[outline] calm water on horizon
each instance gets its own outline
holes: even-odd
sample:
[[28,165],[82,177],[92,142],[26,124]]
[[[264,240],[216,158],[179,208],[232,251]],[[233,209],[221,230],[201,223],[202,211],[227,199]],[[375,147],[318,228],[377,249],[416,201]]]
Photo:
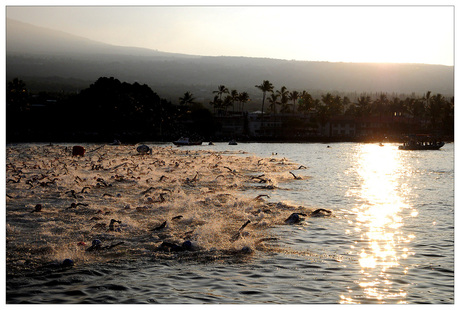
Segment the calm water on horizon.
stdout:
[[[333,217],[308,218],[304,225],[279,225],[271,228],[279,239],[272,244],[284,250],[269,252],[254,251],[250,259],[218,259],[208,262],[164,260],[142,258],[103,264],[87,265],[53,273],[33,276],[7,278],[6,295],[8,303],[214,303],[357,304],[414,304],[423,303],[454,304],[454,143],[449,143],[438,151],[400,151],[397,144],[386,145],[353,143],[309,144],[241,143],[233,147],[226,143],[210,145],[183,147],[190,150],[244,151],[246,156],[285,158],[308,168],[294,171],[303,181],[280,183],[277,189],[258,190],[257,194],[268,194],[270,202],[284,202],[309,208],[325,208],[333,211]],[[252,196],[256,193],[246,191],[239,194]]]

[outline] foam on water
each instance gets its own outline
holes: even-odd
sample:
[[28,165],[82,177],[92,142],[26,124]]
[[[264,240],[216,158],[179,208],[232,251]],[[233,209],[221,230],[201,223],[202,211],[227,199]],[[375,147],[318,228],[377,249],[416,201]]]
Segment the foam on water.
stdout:
[[[271,189],[283,189],[283,182],[305,182],[309,179],[301,173],[304,168],[283,158],[262,158],[240,152],[193,151],[169,147],[154,147],[151,155],[139,155],[136,151],[136,146],[86,146],[87,152],[84,157],[73,157],[70,147],[58,145],[43,145],[25,146],[7,146],[6,166],[7,222],[6,240],[8,273],[37,268],[47,264],[60,264],[65,259],[70,259],[78,265],[139,256],[152,256],[165,257],[179,254],[183,256],[211,253],[213,257],[229,253],[251,254],[254,250],[275,251],[281,250],[267,245],[276,237],[270,227],[281,224],[293,212],[308,214],[313,210],[286,202],[268,203],[267,198]],[[95,239],[100,240],[105,249],[97,251],[86,251]],[[191,242],[192,251],[172,248],[171,244],[180,246],[187,241]],[[34,212],[36,204],[42,204],[41,212]]]

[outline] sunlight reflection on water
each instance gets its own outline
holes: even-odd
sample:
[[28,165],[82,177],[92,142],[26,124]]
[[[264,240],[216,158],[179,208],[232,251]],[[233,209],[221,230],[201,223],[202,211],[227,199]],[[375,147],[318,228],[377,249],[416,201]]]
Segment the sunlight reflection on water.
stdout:
[[[404,171],[403,160],[399,152],[393,147],[380,147],[376,145],[369,144],[357,146],[355,172],[359,177],[361,187],[353,189],[347,194],[360,197],[362,204],[357,206],[352,210],[357,214],[356,221],[353,225],[360,235],[360,242],[356,242],[352,247],[353,251],[359,256],[359,262],[361,269],[361,277],[358,284],[365,299],[371,299],[383,303],[389,300],[405,303],[406,292],[399,289],[392,289],[392,278],[407,274],[407,269],[400,265],[400,260],[405,259],[412,254],[407,244],[416,236],[412,234],[406,236],[401,228],[404,224],[404,216],[417,216],[418,212],[406,203],[404,197],[407,192],[407,187],[400,183],[399,172]],[[341,303],[360,303],[352,297],[359,292],[350,292],[352,296],[341,295]]]

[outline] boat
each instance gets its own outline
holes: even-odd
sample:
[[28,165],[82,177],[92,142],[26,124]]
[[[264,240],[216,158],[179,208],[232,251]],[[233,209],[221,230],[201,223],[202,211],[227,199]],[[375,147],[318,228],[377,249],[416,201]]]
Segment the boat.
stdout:
[[188,138],[181,137],[181,138],[175,141],[173,141],[173,144],[177,146],[181,146],[196,145],[201,145],[202,143],[202,141],[190,141],[190,139]]
[[403,143],[403,145],[399,146],[400,151],[401,150],[439,150],[445,143],[441,141],[439,141],[432,137],[428,135],[413,135],[411,136],[410,136],[409,140]]
[[439,150],[446,143],[442,142],[407,142],[400,146],[399,147],[400,150]]

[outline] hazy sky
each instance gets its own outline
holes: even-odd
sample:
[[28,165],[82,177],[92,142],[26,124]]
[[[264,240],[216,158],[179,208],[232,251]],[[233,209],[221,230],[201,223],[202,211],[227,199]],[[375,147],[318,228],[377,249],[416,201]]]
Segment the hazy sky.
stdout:
[[454,6],[242,6],[119,6],[39,7],[15,6],[11,5],[6,7],[6,17],[116,45],[143,47],[168,52],[216,56],[243,56],[318,61],[343,62],[379,62],[418,63],[454,65]]

